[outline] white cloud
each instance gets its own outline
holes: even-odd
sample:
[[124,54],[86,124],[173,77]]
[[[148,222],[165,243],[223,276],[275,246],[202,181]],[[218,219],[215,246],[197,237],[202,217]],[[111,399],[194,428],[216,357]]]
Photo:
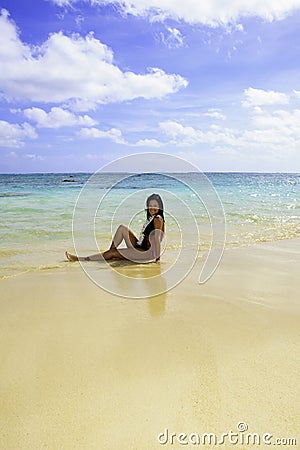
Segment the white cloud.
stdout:
[[98,128],[92,127],[94,128],[83,128],[76,134],[80,137],[84,139],[107,139],[111,140],[116,143],[121,144],[128,146],[135,147],[160,147],[166,144],[155,139],[147,139],[149,138],[139,140],[136,142],[130,142],[126,141],[123,135],[121,130],[114,128],[105,131]]
[[167,27],[167,32],[165,33],[160,33],[160,38],[163,44],[167,47],[171,49],[174,48],[179,48],[183,46],[184,44],[184,38],[179,30],[176,28]]
[[161,142],[156,139],[142,139],[144,140],[140,140],[135,143],[134,146],[151,147],[157,147],[155,148],[161,147],[166,144],[162,142]]
[[300,91],[297,90],[293,90],[294,95],[298,98],[300,98]]
[[278,92],[271,90],[266,91],[266,90],[252,88],[250,87],[244,91],[246,99],[242,104],[246,107],[254,107],[264,105],[289,104],[289,98],[285,93]]
[[97,124],[97,122],[87,115],[79,116],[81,115],[76,115],[66,110],[59,107],[52,107],[48,113],[42,109],[35,107],[31,107],[33,108],[28,108],[23,111],[26,118],[36,123],[37,127],[52,128],[56,128],[74,126],[93,126]]
[[228,128],[222,127],[215,125],[211,127],[209,131],[204,131],[200,129],[196,129],[190,126],[184,126],[178,122],[172,121],[166,121],[159,124],[160,128],[166,136],[167,135],[171,140],[170,142],[172,145],[185,146],[191,146],[196,144],[203,143],[214,145],[220,143],[224,145],[234,145],[236,141],[237,137],[234,131]]
[[294,109],[289,111],[285,110],[276,110],[270,113],[266,112],[263,114],[258,114],[253,116],[252,120],[254,124],[257,129],[257,133],[266,132],[273,133],[274,141],[278,140],[283,146],[283,139],[289,138],[288,139],[292,138],[295,142],[296,146],[296,142],[300,140],[300,109]]
[[294,154],[299,151],[300,133],[300,110],[296,109],[291,111],[284,110],[280,110],[255,114],[251,119],[249,129],[236,129],[224,127],[217,125],[212,125],[208,131],[189,126],[185,126],[177,122],[171,121],[160,122],[160,128],[169,139],[169,144],[179,146],[192,146],[198,144],[210,145],[211,149],[217,151],[223,148],[232,149],[232,151],[254,152],[265,153],[272,152],[279,156],[289,153]]
[[205,113],[204,112],[204,116],[210,117],[215,119],[224,120],[226,119],[226,116],[220,112],[220,111],[212,109]]
[[[160,128],[169,139],[172,144],[178,146],[192,146],[198,144],[204,144],[219,153],[225,148],[233,152],[240,152],[244,154],[255,155],[258,157],[269,154],[281,159],[286,155],[298,155],[300,148],[300,109],[285,106],[289,101],[289,95],[283,93],[271,91],[264,91],[252,89],[252,105],[260,104],[260,106],[254,106],[250,111],[250,116],[243,121],[248,126],[239,128],[235,127],[230,128],[215,124],[211,125],[209,129],[201,128],[198,129],[190,126],[185,126],[180,123],[172,121],[168,121],[160,123]],[[284,104],[280,109],[275,109],[279,104]]]
[[42,161],[45,160],[45,157],[41,156],[42,155],[30,154],[25,154],[24,157],[31,160],[38,160]]
[[24,139],[33,139],[37,138],[37,134],[32,126],[26,122],[20,125],[18,124],[13,124],[6,121],[0,120],[0,147],[7,148],[21,148],[24,144]]
[[[193,0],[94,0],[90,0],[90,4],[111,4],[118,5],[123,12],[137,16],[141,16],[148,17],[152,20],[163,20],[170,18],[177,20],[183,20],[189,23],[194,24],[199,23],[213,26],[235,22],[241,17],[259,17],[269,21],[282,19],[295,10],[300,8],[300,0],[263,0],[240,0],[236,1],[212,0],[207,1]],[[68,6],[78,0],[52,0],[55,4]]]
[[198,142],[202,142],[203,140],[204,134],[201,130],[197,130],[190,126],[184,126],[178,122],[172,121],[166,121],[159,124],[161,130],[170,138],[172,143],[178,145],[192,145]]
[[22,99],[40,102],[60,103],[65,102],[72,104],[79,110],[87,110],[93,108],[98,104],[131,100],[141,97],[146,99],[161,98],[180,89],[188,84],[184,78],[176,74],[166,74],[163,70],[156,68],[150,68],[146,74],[137,74],[129,71],[124,72],[113,63],[113,52],[90,33],[84,37],[77,34],[66,36],[61,32],[51,34],[47,40],[40,46],[31,47],[20,40],[15,24],[9,19],[7,11],[3,10],[0,19],[0,89],[7,100]]
[[[200,127],[191,126],[172,120],[161,121],[159,127],[154,133],[160,137],[154,138],[149,136],[134,142],[126,140],[121,131],[115,128],[105,131],[95,128],[83,128],[78,135],[86,139],[107,138],[124,145],[134,147],[150,147],[154,148],[165,147],[189,147],[196,148],[199,152],[202,148],[219,154],[235,156],[247,155],[251,158],[283,158],[288,155],[295,156],[299,152],[300,132],[300,109],[279,109],[275,110],[258,106],[250,110],[250,115],[242,122],[247,124],[247,128],[241,127],[226,127],[215,123],[208,128],[204,125]],[[208,113],[220,112],[220,110],[212,109]]]
[[121,130],[114,128],[112,128],[106,131],[101,130],[93,127],[94,128],[84,128],[80,130],[77,134],[82,138],[87,139],[102,139],[104,138],[109,139],[116,143],[121,144],[126,144],[126,142],[123,137],[122,134]]
[[71,6],[72,4],[77,2],[79,0],[52,0],[53,3],[59,6]]

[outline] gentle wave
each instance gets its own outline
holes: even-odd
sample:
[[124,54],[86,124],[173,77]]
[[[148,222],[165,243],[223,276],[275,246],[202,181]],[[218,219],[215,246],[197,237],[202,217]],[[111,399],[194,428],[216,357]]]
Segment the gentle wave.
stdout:
[[0,280],[3,280],[13,278],[29,273],[37,272],[41,271],[54,270],[65,268],[66,266],[67,260],[65,263],[60,265],[58,264],[51,265],[47,266],[31,267],[26,268],[21,268],[18,270],[15,268],[11,268],[10,272],[7,275],[3,274],[0,275]]
[[32,195],[28,193],[0,193],[0,197],[4,197],[2,198],[9,197],[26,197]]

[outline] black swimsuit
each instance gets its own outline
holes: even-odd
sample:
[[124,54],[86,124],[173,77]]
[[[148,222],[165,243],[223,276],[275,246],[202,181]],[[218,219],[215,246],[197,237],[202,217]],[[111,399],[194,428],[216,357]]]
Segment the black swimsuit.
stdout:
[[[142,241],[139,245],[137,242],[136,247],[144,250],[148,250],[151,246],[149,239],[149,236],[151,232],[155,229],[154,224],[154,218],[150,222],[146,227],[143,232],[144,236]],[[154,217],[158,217],[162,217],[159,215],[158,215]]]

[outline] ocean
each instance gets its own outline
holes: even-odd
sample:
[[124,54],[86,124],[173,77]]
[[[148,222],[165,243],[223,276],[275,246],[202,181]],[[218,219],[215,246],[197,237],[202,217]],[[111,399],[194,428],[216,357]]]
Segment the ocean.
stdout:
[[[45,174],[0,174],[0,210],[1,214],[0,233],[1,240],[0,257],[1,278],[16,276],[27,271],[58,269],[66,264],[64,254],[65,250],[74,251],[72,232],[73,213],[76,222],[73,226],[79,246],[84,255],[97,252],[97,245],[100,250],[105,250],[109,244],[113,232],[119,223],[129,225],[138,236],[145,219],[145,201],[147,196],[153,192],[159,193],[163,198],[165,206],[166,232],[165,251],[178,251],[183,246],[197,247],[200,254],[209,250],[212,234],[210,217],[207,212],[209,205],[201,203],[197,195],[206,189],[201,173],[190,173],[180,174],[180,182],[177,174],[122,174],[123,180],[119,182],[120,174],[100,173],[96,181],[83,190],[92,174],[85,173],[47,173]],[[226,225],[226,236],[225,247],[241,246],[261,242],[270,242],[282,239],[292,239],[300,236],[300,174],[270,173],[205,173],[223,208]],[[87,216],[94,217],[94,231],[91,227]],[[199,236],[195,234],[196,225],[199,230]],[[183,237],[182,230],[187,230]]]

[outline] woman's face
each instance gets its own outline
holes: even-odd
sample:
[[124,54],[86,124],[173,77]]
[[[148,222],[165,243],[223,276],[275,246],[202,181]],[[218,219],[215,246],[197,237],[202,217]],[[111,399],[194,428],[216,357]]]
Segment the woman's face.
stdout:
[[152,216],[157,213],[158,213],[159,209],[159,205],[157,201],[158,200],[152,199],[154,200],[150,200],[148,210],[149,208],[149,212],[151,216]]

